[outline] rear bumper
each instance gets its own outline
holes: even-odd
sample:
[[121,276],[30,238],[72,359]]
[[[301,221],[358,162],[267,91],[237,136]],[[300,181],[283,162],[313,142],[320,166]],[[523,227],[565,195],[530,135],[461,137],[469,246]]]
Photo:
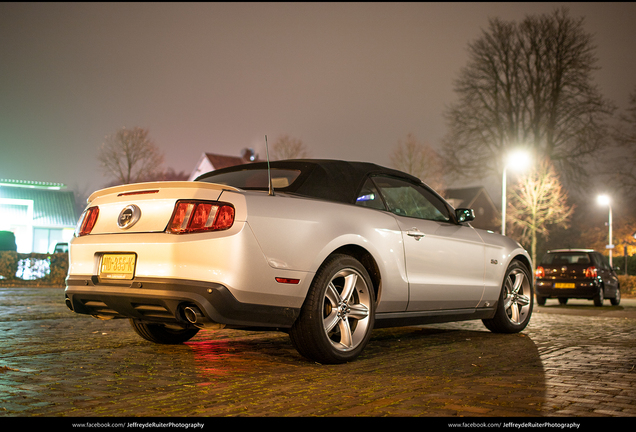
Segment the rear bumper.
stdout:
[[237,327],[290,328],[300,313],[299,308],[243,303],[239,302],[225,286],[215,283],[175,279],[153,278],[136,278],[132,281],[122,282],[100,282],[96,276],[86,276],[74,275],[67,278],[67,286],[65,292],[67,305],[76,313],[92,315],[102,319],[119,318],[133,318],[148,322],[170,324],[193,325],[185,316],[185,307],[195,307],[202,313],[195,325],[202,327],[220,324]]
[[[538,296],[545,297],[557,297],[572,298],[591,299],[598,293],[599,287],[597,281],[593,279],[573,280],[547,280],[537,279],[535,283],[535,291]],[[556,286],[561,283],[571,284],[574,286],[570,288],[557,288]]]

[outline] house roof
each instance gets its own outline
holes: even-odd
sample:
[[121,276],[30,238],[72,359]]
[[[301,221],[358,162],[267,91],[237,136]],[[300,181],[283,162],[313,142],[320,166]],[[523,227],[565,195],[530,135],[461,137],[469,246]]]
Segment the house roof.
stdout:
[[229,156],[221,155],[210,153],[205,153],[205,155],[215,169],[221,169],[229,167],[243,164],[247,162],[244,158],[236,156]]
[[244,149],[241,156],[229,156],[205,152],[201,156],[195,168],[190,175],[188,180],[191,181],[203,174],[216,170],[258,161],[258,156],[250,149]]
[[0,186],[14,186],[19,187],[40,188],[56,190],[62,189],[66,186],[61,183],[48,182],[38,181],[25,180],[7,179],[0,179]]
[[[11,216],[23,218],[27,215],[24,206],[15,203],[1,202],[4,200],[28,200],[33,202],[33,225],[45,227],[74,227],[77,221],[74,204],[75,203],[74,192],[65,190],[58,190],[64,185],[57,183],[48,183],[38,182],[40,187],[24,184],[30,182],[16,182],[8,187],[4,179],[2,184],[0,184],[0,208],[2,212]],[[48,189],[51,187],[55,189]]]
[[457,202],[458,205],[465,207],[471,207],[479,195],[483,193],[492,206],[496,209],[496,207],[490,196],[486,190],[483,186],[474,186],[476,187],[456,188],[447,189],[446,192],[447,197]]

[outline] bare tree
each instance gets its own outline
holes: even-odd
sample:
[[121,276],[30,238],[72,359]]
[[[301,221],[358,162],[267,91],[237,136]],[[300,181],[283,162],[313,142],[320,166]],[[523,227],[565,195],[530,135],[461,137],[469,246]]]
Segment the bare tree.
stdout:
[[503,169],[502,155],[514,147],[525,146],[540,158],[548,157],[565,176],[565,180],[581,180],[585,172],[581,168],[591,157],[608,144],[608,122],[614,110],[613,104],[603,98],[592,82],[592,73],[597,69],[592,36],[584,31],[582,18],[577,20],[570,18],[567,9],[558,9],[552,15],[527,16],[520,24],[492,19],[480,38],[469,45],[469,63],[461,72],[455,86],[459,99],[445,112],[450,131],[445,138],[445,157],[450,168],[474,178],[490,175],[500,175]]
[[609,172],[610,176],[615,183],[624,189],[627,194],[634,196],[636,195],[636,87],[630,95],[628,110],[620,116],[620,122],[615,130],[614,137],[617,145],[613,152],[617,155],[610,159],[611,168]]
[[560,225],[566,229],[575,207],[567,205],[568,196],[561,184],[553,165],[548,159],[544,159],[528,174],[522,177],[516,186],[512,188],[507,211],[513,234],[517,234],[521,243],[530,244],[532,261],[536,264],[537,242],[537,236],[548,237],[550,226]]
[[172,168],[167,168],[163,170],[158,170],[152,173],[146,177],[142,177],[138,178],[137,182],[169,181],[187,181],[190,175],[184,171],[177,172]]
[[271,157],[273,160],[296,159],[309,158],[309,153],[306,147],[300,139],[295,138],[284,135],[277,139],[277,141],[273,144]]
[[404,141],[399,140],[390,157],[392,165],[397,169],[405,172],[417,177],[441,194],[443,194],[446,185],[443,177],[444,173],[442,160],[438,153],[429,145],[420,143],[413,134],[409,133]]
[[145,180],[153,177],[163,172],[162,166],[164,159],[162,152],[148,137],[148,130],[136,127],[132,129],[122,128],[112,135],[107,136],[99,151],[98,159],[104,171],[115,179],[118,184],[127,184]]

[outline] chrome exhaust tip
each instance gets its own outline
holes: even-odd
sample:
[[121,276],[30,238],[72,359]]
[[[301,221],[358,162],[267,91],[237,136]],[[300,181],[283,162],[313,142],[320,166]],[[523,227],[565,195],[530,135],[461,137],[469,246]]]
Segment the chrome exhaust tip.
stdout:
[[204,316],[198,307],[191,305],[193,306],[185,306],[182,311],[183,311],[183,315],[188,322],[195,326],[199,328],[203,328],[213,330],[219,330],[225,328],[225,324],[215,323],[217,322],[212,321]]
[[203,316],[199,309],[193,306],[188,306],[184,308],[184,315],[185,317],[190,323],[195,324],[203,318]]
[[66,297],[65,299],[65,303],[68,308],[72,311],[74,311],[72,301],[71,302],[70,298]]

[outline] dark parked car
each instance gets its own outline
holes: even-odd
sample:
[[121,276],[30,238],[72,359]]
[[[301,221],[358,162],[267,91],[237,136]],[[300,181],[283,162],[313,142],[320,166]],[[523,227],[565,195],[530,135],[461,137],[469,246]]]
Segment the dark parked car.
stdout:
[[64,242],[59,242],[55,245],[54,252],[55,253],[67,253],[68,251],[68,243]]
[[558,298],[560,304],[566,304],[569,298],[589,299],[594,301],[595,306],[602,306],[605,298],[609,298],[612,305],[618,305],[621,299],[620,288],[617,276],[605,257],[598,252],[590,249],[562,249],[549,251],[542,259],[536,269],[536,297],[538,305],[544,305],[547,298]]
[[8,231],[0,231],[0,251],[16,251],[17,249],[14,232]]

